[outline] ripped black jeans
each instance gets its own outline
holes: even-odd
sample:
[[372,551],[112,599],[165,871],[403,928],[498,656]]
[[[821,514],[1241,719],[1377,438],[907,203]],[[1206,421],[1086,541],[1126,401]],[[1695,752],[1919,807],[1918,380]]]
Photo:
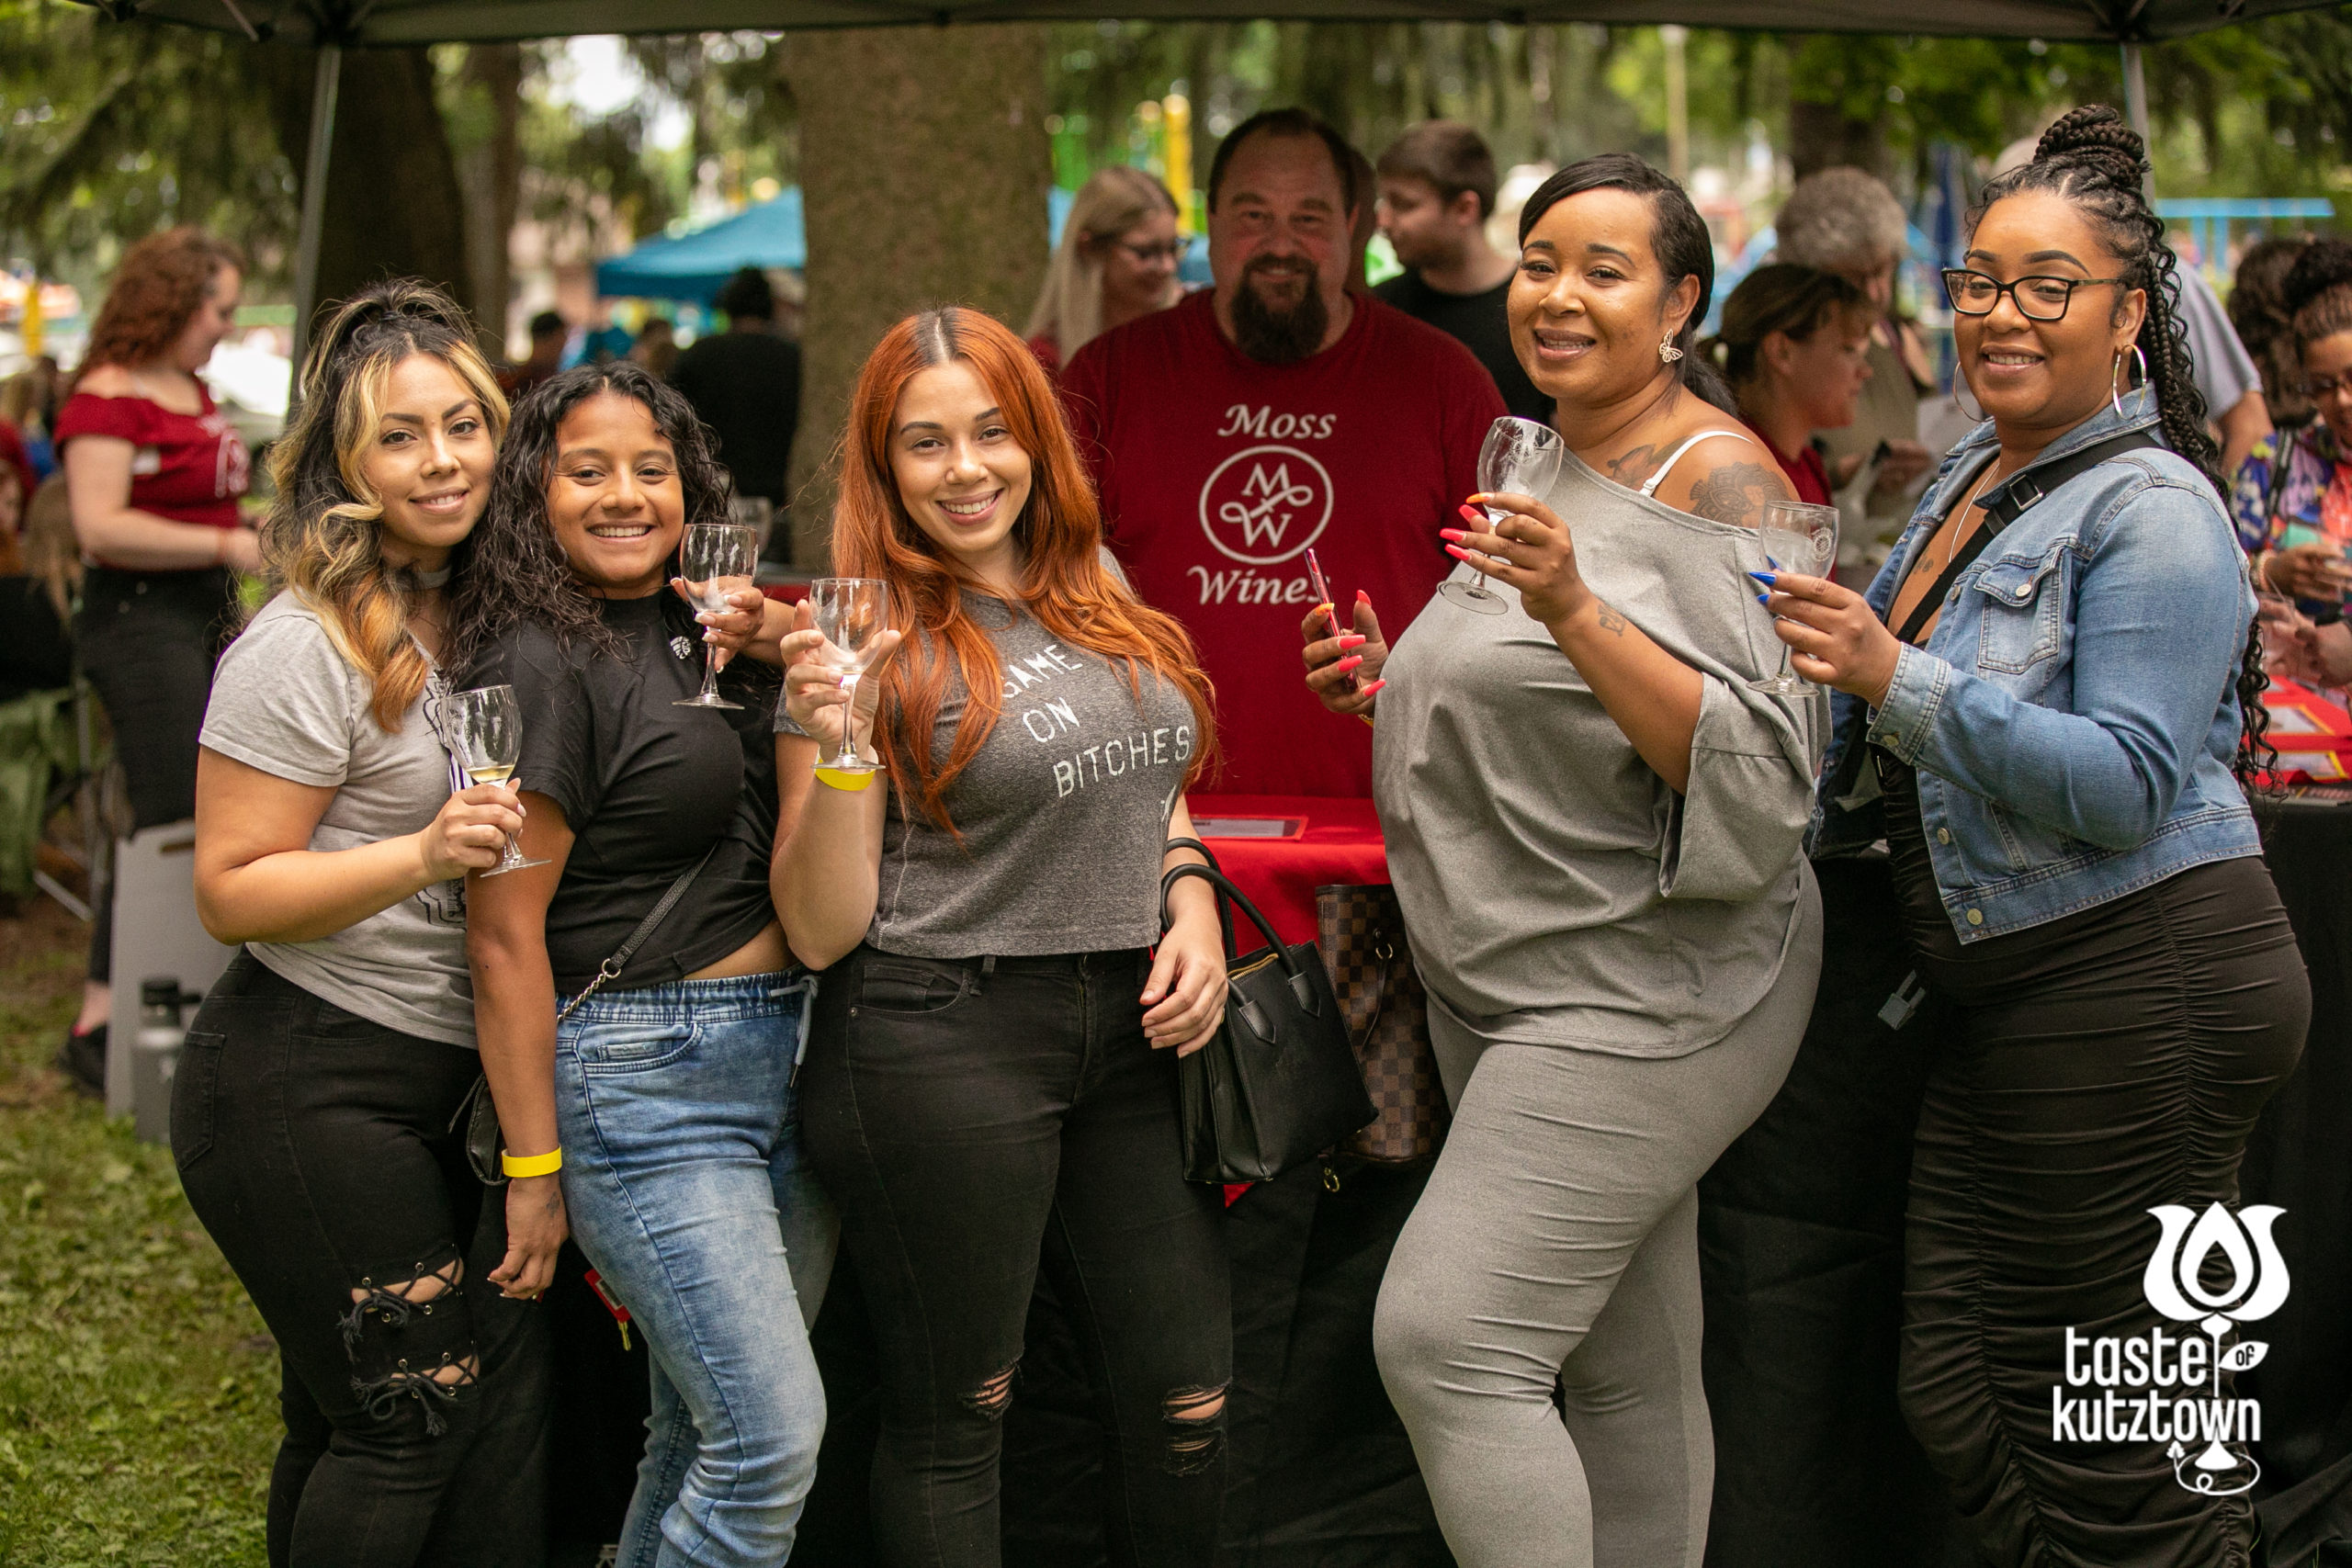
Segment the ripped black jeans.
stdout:
[[192,1021],[175,1079],[171,1137],[182,1181],[194,1210],[243,1281],[280,1348],[285,1436],[272,1473],[266,1529],[270,1568],[534,1568],[544,1560],[547,1426],[551,1374],[548,1340],[536,1304],[506,1300],[487,1279],[505,1252],[503,1190],[487,1193],[472,1176],[450,1122],[480,1069],[474,1052],[396,1032],[311,995],[241,951]]
[[1230,1296],[1220,1189],[1181,1179],[1173,1051],[1151,1049],[1142,1032],[1139,998],[1148,970],[1141,951],[961,961],[903,958],[863,947],[821,976],[801,1093],[803,1146],[842,1213],[844,1249],[868,1301],[884,1377],[883,1417],[871,1488],[874,1539],[887,1568],[992,1568],[998,1563],[1001,1419],[1017,1390],[1024,1324],[1040,1261],[1071,1312],[1105,1432],[1103,1501],[1111,1561],[1122,1568],[1206,1568],[1215,1551],[1224,1482],[1224,1393],[1231,1365]]

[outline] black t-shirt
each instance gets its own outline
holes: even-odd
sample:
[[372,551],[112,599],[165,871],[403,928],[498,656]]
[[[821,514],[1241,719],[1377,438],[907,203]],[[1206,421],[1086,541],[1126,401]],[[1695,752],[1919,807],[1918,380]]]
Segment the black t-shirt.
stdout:
[[797,343],[767,333],[732,331],[703,337],[681,353],[670,378],[718,438],[718,457],[729,469],[739,493],[764,498],[780,506],[785,503],[790,452],[797,423],[801,379],[801,354]]
[[1464,295],[1442,292],[1428,286],[1418,272],[1408,271],[1373,288],[1374,297],[1462,342],[1491,374],[1511,415],[1548,423],[1553,412],[1553,400],[1535,387],[1518,360],[1510,341],[1505,305],[1510,280],[1483,292]]
[[742,705],[738,711],[675,706],[699,689],[705,654],[691,609],[666,589],[652,596],[604,603],[605,621],[629,644],[626,660],[578,645],[560,650],[551,635],[533,626],[509,633],[465,680],[469,687],[503,682],[514,686],[523,714],[524,743],[515,778],[521,789],[547,796],[561,807],[575,840],[548,916],[546,940],[557,987],[566,997],[581,991],[681,874],[716,843],[718,848],[686,893],[607,989],[634,989],[675,981],[735,952],[775,919],[767,877],[777,809],[772,732],[777,687],[773,671],[738,660],[719,676],[721,694]]

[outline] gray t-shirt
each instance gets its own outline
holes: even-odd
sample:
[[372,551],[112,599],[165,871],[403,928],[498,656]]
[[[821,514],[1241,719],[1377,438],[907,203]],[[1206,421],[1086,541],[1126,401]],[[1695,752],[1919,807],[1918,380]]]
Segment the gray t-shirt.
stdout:
[[[339,655],[316,614],[286,591],[267,604],[220,657],[199,741],[215,752],[294,783],[336,790],[307,845],[313,852],[335,852],[416,831],[428,825],[451,794],[453,773],[437,726],[446,689],[438,670],[403,715],[398,733],[386,734],[370,712],[371,684]],[[466,955],[464,883],[440,883],[330,936],[304,942],[248,942],[254,956],[289,982],[360,1017],[408,1034],[470,1048],[475,1045],[472,995]]]
[[1684,1055],[1722,1039],[1772,987],[1794,921],[1801,885],[1800,855],[1824,716],[1815,699],[1760,694],[1747,682],[1779,668],[1779,643],[1744,571],[1766,566],[1752,531],[1690,516],[1609,482],[1571,456],[1548,501],[1572,529],[1581,571],[1600,597],[1703,678],[1687,795],[1678,795],[1640,757],[1572,664],[1505,583],[1488,581],[1510,604],[1506,615],[1480,615],[1434,596],[1393,647],[1376,711],[1374,784],[1392,874],[1421,976],[1433,995],[1489,1038],[1653,1058]]
[[[949,789],[944,803],[963,842],[894,794],[886,815],[876,909],[867,941],[887,953],[926,957],[1014,956],[1138,948],[1159,940],[1158,894],[1168,818],[1200,743],[1192,710],[1180,691],[1141,671],[1141,702],[1129,686],[1125,666],[1060,642],[1038,623],[992,597],[967,592],[965,606],[993,640],[1004,677],[1001,714],[987,740]],[[968,697],[950,661],[949,686],[934,729],[933,758],[946,759]],[[778,729],[797,732],[779,706]]]

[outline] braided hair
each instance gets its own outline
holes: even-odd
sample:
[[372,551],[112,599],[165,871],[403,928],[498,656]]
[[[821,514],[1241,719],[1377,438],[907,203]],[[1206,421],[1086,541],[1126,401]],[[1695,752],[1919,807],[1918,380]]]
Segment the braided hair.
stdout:
[[[2185,324],[2180,318],[2177,259],[2165,240],[2164,226],[2143,195],[2149,167],[2143,141],[2112,107],[2089,104],[2066,112],[2042,134],[2031,162],[1989,181],[1967,219],[1972,232],[1994,202],[2027,191],[2048,191],[2068,201],[2098,228],[2105,243],[2117,255],[2125,290],[2144,290],[2146,308],[2136,339],[2167,446],[2195,466],[2220,496],[2228,493],[2229,484],[2218,468],[2218,451],[2207,432],[2205,399],[2195,384]],[[2278,759],[2266,740],[2269,718],[2259,699],[2269,684],[2263,664],[2258,625],[2250,621],[2235,688],[2245,722],[2233,768],[2243,784]]]

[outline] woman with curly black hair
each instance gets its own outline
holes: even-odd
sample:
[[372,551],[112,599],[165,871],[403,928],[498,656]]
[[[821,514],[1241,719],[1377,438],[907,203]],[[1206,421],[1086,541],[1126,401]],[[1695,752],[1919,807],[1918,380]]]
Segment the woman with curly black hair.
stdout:
[[559,374],[518,405],[451,638],[469,684],[511,683],[522,707],[522,850],[539,864],[472,885],[468,939],[483,1050],[530,1065],[531,1102],[518,1119],[500,1101],[508,1151],[560,1169],[564,1209],[582,1249],[646,1334],[652,1358],[652,1420],[617,1559],[622,1567],[774,1565],[788,1557],[824,1424],[823,1394],[807,1338],[833,1258],[834,1221],[801,1159],[792,1075],[811,984],[792,959],[770,899],[769,869],[780,814],[772,737],[777,673],[737,662],[719,678],[734,710],[680,705],[701,684],[703,626],[669,588],[686,525],[728,520],[729,483],[684,397],[633,364],[615,362]]
[[1799,673],[1836,688],[1835,731],[1818,799],[1814,854],[1860,853],[1883,837],[1914,963],[1957,1010],[1956,1042],[1932,1065],[1911,1171],[1900,1393],[1906,1416],[1994,1562],[2089,1568],[2240,1568],[2256,1536],[2245,1460],[2180,1414],[2227,1392],[2226,1372],[2184,1377],[2180,1341],[2206,1337],[2159,1314],[2150,1260],[2177,1232],[2157,1215],[2233,1204],[2248,1130],[2301,1052],[2311,1005],[2306,973],[2266,866],[2242,782],[2251,773],[2262,674],[2249,630],[2255,603],[2218,488],[2176,308],[2175,260],[2142,193],[2143,148],[2110,108],[2072,110],[2043,136],[2033,162],[1987,185],[1962,265],[1946,273],[1962,370],[1989,418],[1956,446],[1867,597],[1820,579],[1780,573],[1769,599]]

